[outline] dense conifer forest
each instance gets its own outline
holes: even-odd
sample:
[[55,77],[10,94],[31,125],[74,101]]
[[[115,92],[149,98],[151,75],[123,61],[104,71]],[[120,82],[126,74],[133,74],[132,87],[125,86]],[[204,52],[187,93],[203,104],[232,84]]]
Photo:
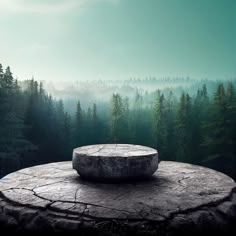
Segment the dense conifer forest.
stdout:
[[[73,148],[83,145],[102,143],[130,143],[146,145],[158,149],[161,160],[172,160],[197,164],[220,170],[236,179],[236,80],[222,81],[217,81],[182,79],[168,79],[158,80],[154,78],[144,79],[130,79],[121,86],[117,85],[115,81],[108,81],[110,96],[107,92],[106,82],[97,82],[97,96],[89,100],[89,88],[88,83],[78,81],[77,86],[84,86],[84,92],[80,93],[72,88],[66,92],[69,96],[74,92],[73,96],[60,99],[56,91],[51,95],[52,89],[46,89],[44,83],[33,79],[18,82],[13,76],[10,67],[4,69],[0,63],[0,176],[21,168],[38,164],[66,160],[71,160]],[[105,98],[99,99],[103,94],[107,94]]]

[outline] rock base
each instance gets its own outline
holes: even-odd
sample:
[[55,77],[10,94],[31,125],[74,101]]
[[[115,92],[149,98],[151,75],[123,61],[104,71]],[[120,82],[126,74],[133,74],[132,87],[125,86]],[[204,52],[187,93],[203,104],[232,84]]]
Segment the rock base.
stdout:
[[168,235],[207,234],[211,233],[228,235],[235,230],[236,214],[236,198],[235,183],[230,177],[210,169],[188,164],[162,161],[159,165],[158,173],[154,174],[153,178],[147,181],[130,182],[119,184],[92,183],[81,179],[72,167],[72,162],[53,163],[24,169],[8,175],[0,180],[0,230],[5,231],[42,232],[73,232],[82,235]]

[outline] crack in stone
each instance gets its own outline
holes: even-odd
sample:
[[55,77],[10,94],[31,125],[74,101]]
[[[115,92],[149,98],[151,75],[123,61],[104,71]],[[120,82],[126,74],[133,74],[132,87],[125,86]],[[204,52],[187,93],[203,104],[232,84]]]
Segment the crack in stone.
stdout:
[[209,203],[203,204],[200,205],[192,208],[184,209],[186,210],[182,210],[178,209],[180,210],[173,212],[171,212],[169,217],[168,217],[164,220],[165,222],[168,221],[172,220],[174,217],[180,214],[188,214],[194,212],[198,210],[200,210],[205,207],[212,207],[217,206],[226,201],[231,199],[234,193],[236,193],[236,187],[234,187],[229,194],[229,195],[221,199],[219,199]]
[[[15,206],[20,206],[27,207],[35,209],[39,209],[44,210],[45,208],[45,206],[38,206],[27,203],[20,203],[11,199],[10,199],[4,195],[4,194],[1,190],[0,193],[0,197],[5,201],[3,202],[7,202]],[[29,190],[27,189],[26,189],[24,190]],[[9,190],[11,190],[10,188]],[[31,191],[30,189],[29,191]]]
[[48,203],[45,205],[45,210],[46,210],[50,209],[51,205],[52,205],[56,202],[54,201],[52,201]]
[[89,155],[89,156],[94,154],[98,152],[99,153],[104,147],[104,145],[96,151],[91,153],[87,153],[86,156]]
[[190,176],[185,176],[177,181],[179,182],[177,183],[182,184],[182,180],[183,181],[190,178]]
[[[88,210],[88,205],[102,208],[116,211],[125,212],[129,214],[135,213],[125,210],[121,210],[114,208],[105,207],[100,205],[89,203],[74,201],[59,200],[57,201],[46,198],[39,195],[32,189],[22,188],[10,188],[4,191],[18,189],[22,189],[33,192],[33,195],[43,200],[50,201],[44,207],[38,206],[34,206],[30,204],[22,204],[18,202],[16,202],[6,197],[2,191],[0,191],[0,197],[2,197],[9,202],[11,202],[15,204],[15,205],[26,206],[34,208],[46,209],[50,209],[50,206],[54,203],[60,202],[63,203],[71,203],[85,205],[85,208],[81,214],[81,215],[88,216],[93,218],[97,218],[95,216],[92,216],[88,214],[85,214],[85,211]],[[183,210],[178,209],[180,210],[174,212],[170,212],[170,216],[166,217],[151,210],[152,213],[160,216],[166,218],[163,220],[157,220],[160,221],[164,221],[164,222],[168,221],[172,219],[177,215],[182,214],[187,214],[201,209],[205,207],[209,207],[216,206],[224,202],[225,201],[229,200],[236,191],[236,187],[234,187],[230,193],[229,194],[229,195],[223,198],[210,203],[202,204],[192,208],[190,208]],[[146,218],[141,215],[140,215],[142,211],[144,208],[139,212],[135,211],[144,219]],[[61,210],[61,212],[66,212],[63,210]],[[73,214],[73,211],[69,213]],[[98,218],[102,218],[100,217],[99,217]]]
[[[109,153],[110,156],[114,151],[115,153],[117,146],[117,145],[116,143],[115,146],[112,150],[111,152],[107,153],[107,157]],[[101,149],[94,153],[91,154],[94,154],[98,152],[98,153],[105,147],[104,145]],[[102,162],[105,166],[105,164],[102,159]],[[97,157],[101,159],[101,156],[99,156]],[[90,154],[89,153],[89,155],[90,155]],[[102,157],[103,157],[103,156],[102,155]]]
[[[182,214],[186,214],[191,213],[197,210],[199,210],[205,207],[211,207],[216,206],[231,198],[234,192],[235,194],[236,190],[236,186],[230,193],[229,195],[222,199],[216,200],[213,202],[208,203],[199,205],[195,207],[182,210],[179,208],[179,210],[174,212],[170,212],[169,216],[167,217],[157,213],[151,212],[164,218],[166,219],[161,220],[157,220],[159,221],[163,221],[165,222],[170,220],[176,216],[177,215]],[[118,211],[125,212],[129,214],[134,213],[126,210],[121,210],[113,208],[106,207],[95,204],[86,203],[80,202],[74,202],[76,203],[87,205],[86,206],[85,210],[84,208],[84,213],[87,208],[88,211],[88,205],[99,207],[106,209]],[[57,202],[63,202],[74,203],[70,201],[54,201]],[[141,213],[139,211],[138,214],[143,218],[141,219],[145,219],[146,218],[139,214]],[[88,214],[84,214],[85,215],[95,218],[97,218]],[[144,209],[143,207],[142,211]],[[81,215],[83,215],[82,213]],[[99,216],[98,218],[100,218]],[[150,221],[152,221],[151,219]]]
[[34,189],[29,189],[32,190],[33,192],[37,192],[34,190],[41,188],[51,185],[58,184],[58,183],[62,183],[65,181],[57,181],[59,182],[55,182],[43,185],[32,188]]
[[117,145],[118,144],[115,144],[115,148],[108,154],[110,155],[116,151]]
[[[212,207],[217,206],[226,201],[231,199],[233,194],[236,193],[236,187],[234,188],[233,188],[229,195],[222,199],[216,200],[216,201],[205,204],[202,204],[196,207],[190,208],[183,210],[181,210],[178,206],[178,211],[173,212],[168,215],[170,216],[165,216],[151,211],[152,213],[162,217],[165,219],[154,220],[148,219],[140,215],[142,218],[142,220],[145,220],[149,222],[155,222],[166,223],[170,221],[176,216],[182,214],[189,214],[194,212],[200,210],[205,207]],[[106,218],[92,216],[88,214],[84,214],[84,216],[88,216],[92,218],[93,219],[108,219]],[[129,218],[129,221],[138,221],[138,219],[136,218]],[[119,218],[112,218],[110,220],[116,219],[118,220],[122,220]],[[139,212],[137,211],[136,211],[137,213]],[[127,212],[130,213],[132,212]]]
[[[195,207],[190,209],[182,210],[179,209],[178,211],[171,213],[169,217],[166,217],[161,215],[160,216],[166,219],[162,220],[154,220],[142,218],[142,220],[144,220],[148,222],[158,222],[166,224],[176,216],[180,214],[187,214],[197,211],[195,210],[200,210],[205,207],[212,207],[216,206],[216,207],[225,201],[230,200],[236,192],[236,188],[234,188],[228,196],[213,203],[205,204]],[[83,211],[79,216],[78,214],[79,217],[83,216],[88,217],[92,219],[105,220],[107,220],[107,218],[105,217],[100,217],[92,216],[84,212],[89,209],[86,206],[90,204],[85,204],[85,207]],[[21,204],[13,201],[5,197],[5,194],[4,196],[0,190],[0,197],[3,197],[3,201],[9,202],[10,203],[14,205],[21,206],[26,206],[26,204]],[[140,221],[140,219],[134,218],[128,218],[128,219],[131,223],[132,221],[136,222]],[[112,220],[126,221],[125,219],[115,218],[111,218],[108,220],[113,221]],[[30,208],[33,208],[45,210],[45,207],[39,207],[31,206],[29,205]],[[47,209],[51,211],[50,207],[54,202],[50,202],[52,203],[47,204]],[[62,210],[61,211],[57,211],[59,212],[66,213],[66,211]],[[150,211],[154,214],[160,215],[159,214],[158,213]],[[69,213],[72,215],[74,215],[70,213],[72,212]],[[58,216],[61,217],[63,216]]]
[[77,198],[77,192],[80,190],[81,186],[80,186],[76,189],[74,197],[74,201],[76,202]]
[[40,188],[51,185],[61,183],[65,183],[65,180],[60,180],[62,181],[58,181],[51,183],[47,183],[49,184],[42,185],[35,187],[32,189],[30,189],[34,192],[35,189]]
[[[32,196],[33,195],[39,198],[51,202],[49,203],[45,205],[51,204],[50,205],[57,202],[66,203],[73,203],[77,204],[88,205],[102,208],[111,210],[124,212],[129,213],[133,213],[125,210],[121,210],[114,208],[107,207],[95,204],[82,202],[76,201],[57,200],[53,200],[43,197],[39,195],[34,191],[32,189],[22,188],[11,188],[4,191],[10,190],[19,189],[23,189],[28,191],[32,191],[33,192]],[[6,197],[2,191],[0,191],[0,195],[1,193],[5,199],[7,199],[11,202],[13,202],[17,204],[25,206],[34,207],[33,205],[29,204],[22,204]],[[38,207],[41,208],[45,208],[43,207]],[[1,195],[0,196],[1,198]]]

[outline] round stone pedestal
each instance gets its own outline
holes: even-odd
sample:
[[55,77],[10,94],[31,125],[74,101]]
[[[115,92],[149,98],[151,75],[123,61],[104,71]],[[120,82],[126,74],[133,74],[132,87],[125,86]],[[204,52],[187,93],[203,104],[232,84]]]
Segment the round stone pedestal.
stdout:
[[164,161],[159,164],[159,168],[152,178],[146,181],[128,182],[120,184],[102,183],[96,183],[82,180],[72,168],[72,162],[64,162],[54,163],[23,169],[8,175],[0,180],[0,231],[47,231],[51,232],[70,231],[80,233],[80,235],[131,235],[135,234],[144,235],[168,235],[196,233],[228,233],[235,229],[236,213],[236,203],[235,182],[228,176],[210,169],[188,164]]
[[73,154],[73,167],[78,173],[82,178],[97,181],[106,181],[104,182],[120,181],[130,179],[142,179],[150,177],[157,170],[158,166],[158,155],[156,150],[152,148],[139,145],[123,144],[103,144],[99,145],[93,145],[85,146],[74,149]]

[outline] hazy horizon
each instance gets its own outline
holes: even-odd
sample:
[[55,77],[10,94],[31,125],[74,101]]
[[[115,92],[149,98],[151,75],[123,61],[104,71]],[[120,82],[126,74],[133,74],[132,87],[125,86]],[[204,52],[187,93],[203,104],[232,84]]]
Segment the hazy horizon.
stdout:
[[186,77],[204,79],[231,79],[236,77],[236,1],[232,0],[201,0],[197,1],[191,0],[151,0],[147,1],[137,0],[53,0],[35,1],[23,0],[0,0],[0,25],[1,29],[0,60],[4,67],[11,66],[14,76],[21,80],[35,78],[36,80],[53,81],[101,80],[126,80],[130,78],[139,78],[144,79],[150,76],[158,78],[168,77],[172,78],[181,77]]

